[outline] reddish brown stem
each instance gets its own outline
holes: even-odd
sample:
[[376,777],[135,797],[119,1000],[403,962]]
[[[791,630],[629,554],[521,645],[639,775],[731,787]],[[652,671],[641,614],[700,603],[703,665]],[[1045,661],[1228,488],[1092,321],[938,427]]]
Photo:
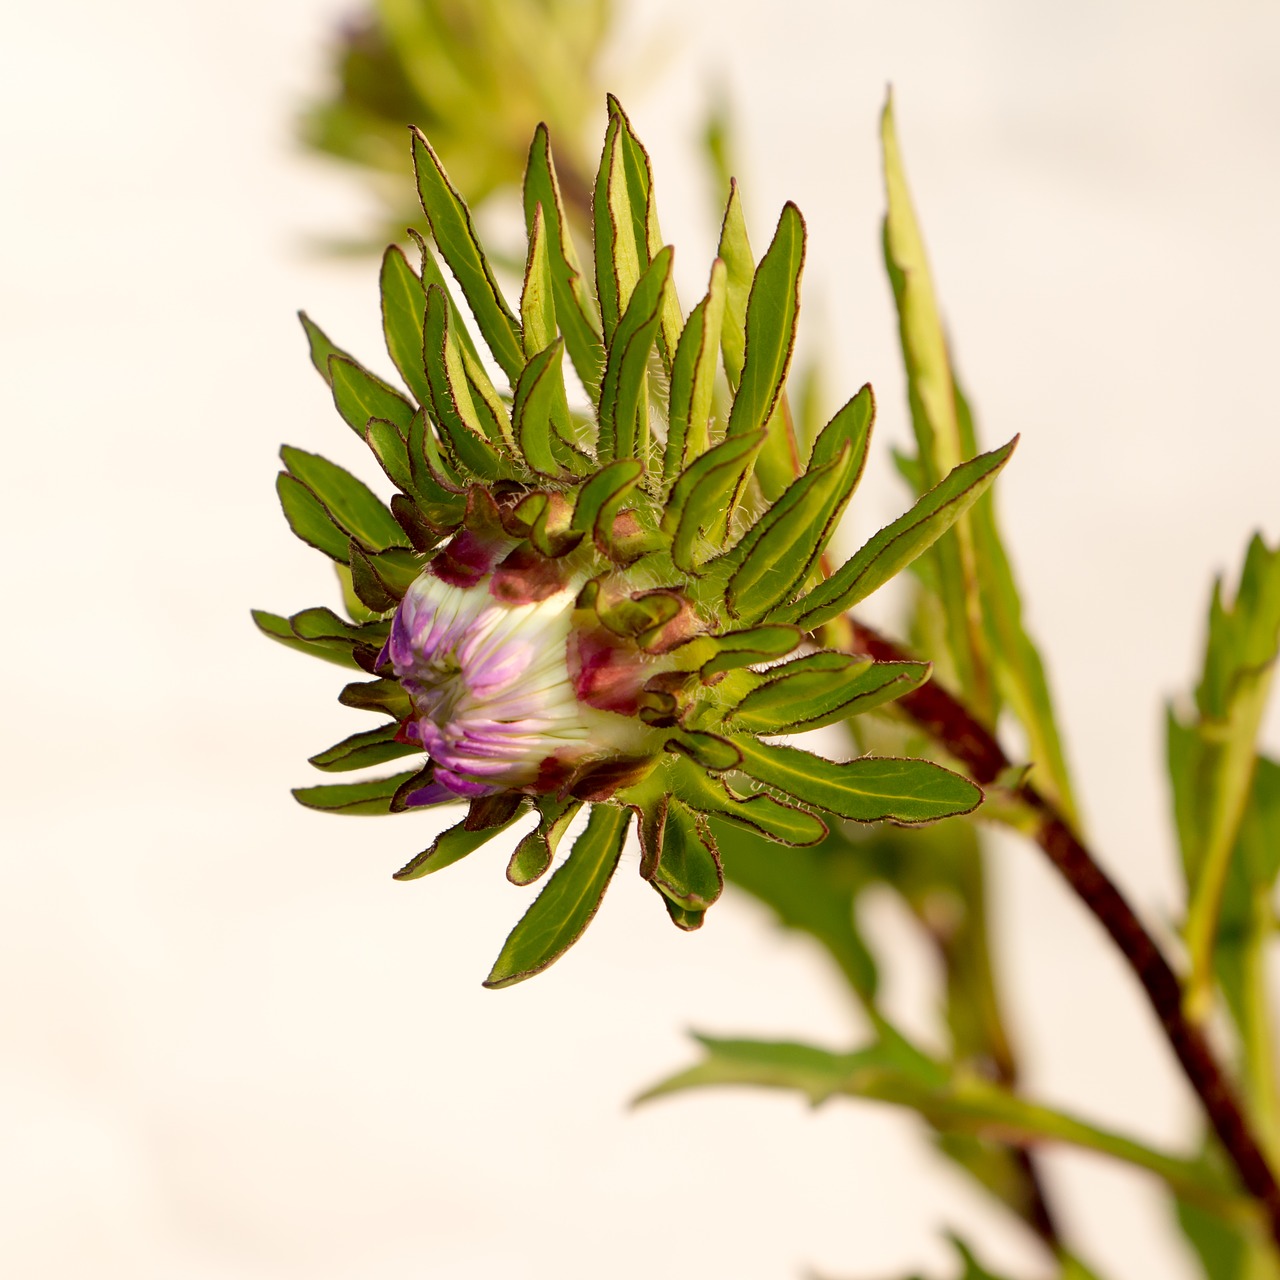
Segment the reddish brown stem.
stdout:
[[[1280,1188],[1247,1121],[1237,1094],[1200,1028],[1184,1014],[1182,985],[1171,965],[1125,898],[1049,799],[1026,781],[1017,787],[1016,797],[1037,816],[1036,842],[1089,911],[1108,933],[1140,982],[1173,1051],[1243,1185],[1264,1209],[1272,1238],[1280,1247]],[[975,781],[984,786],[993,784],[1011,764],[991,732],[959,701],[934,681],[901,698],[897,705],[964,767]],[[851,619],[854,650],[880,660],[901,661],[910,655],[875,630]]]

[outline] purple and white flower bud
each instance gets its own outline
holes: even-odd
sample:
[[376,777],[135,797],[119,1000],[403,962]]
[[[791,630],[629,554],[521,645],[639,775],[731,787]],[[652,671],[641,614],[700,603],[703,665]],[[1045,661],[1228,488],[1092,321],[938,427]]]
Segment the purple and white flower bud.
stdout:
[[581,763],[593,757],[636,754],[644,749],[648,731],[636,721],[596,709],[579,700],[568,657],[578,584],[571,584],[541,599],[522,602],[495,597],[488,573],[470,586],[451,585],[429,569],[411,585],[396,614],[384,656],[410,697],[414,713],[401,732],[406,739],[420,744],[434,763],[434,784],[415,804],[456,797],[473,798],[512,790],[538,794],[559,788]]

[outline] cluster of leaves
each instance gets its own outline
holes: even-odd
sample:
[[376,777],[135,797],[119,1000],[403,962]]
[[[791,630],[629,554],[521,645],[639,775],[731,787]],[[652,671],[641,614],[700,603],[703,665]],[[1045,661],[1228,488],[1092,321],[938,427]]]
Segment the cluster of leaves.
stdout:
[[[1211,595],[1203,669],[1189,714],[1168,708],[1166,740],[1176,828],[1189,895],[1185,934],[1192,969],[1187,1002],[1199,1017],[1209,1016],[1221,991],[1238,1048],[1238,1074],[1243,1081],[1250,1117],[1272,1165],[1280,1165],[1280,1085],[1276,1073],[1268,958],[1276,933],[1275,890],[1280,868],[1280,764],[1259,752],[1257,740],[1280,644],[1280,555],[1255,536],[1248,548],[1234,600],[1226,604],[1220,579]],[[1181,1203],[1180,1219],[1213,1280],[1274,1280],[1280,1271],[1270,1250],[1248,1234],[1233,1231]]]
[[[736,188],[731,194],[706,294],[685,318],[672,284],[672,249],[661,242],[649,158],[613,99],[594,194],[594,292],[578,263],[545,126],[534,134],[523,189],[529,244],[518,318],[477,240],[469,211],[424,134],[414,133],[414,168],[435,251],[420,237],[418,272],[394,246],[382,260],[382,307],[388,351],[415,403],[338,349],[305,318],[312,354],[345,421],[366,440],[397,490],[388,509],[356,478],[323,458],[286,447],[277,491],[294,533],[335,560],[356,606],[349,624],[324,609],[256,617],[272,638],[364,668],[376,679],[348,686],[340,701],[389,716],[386,728],[354,735],[312,759],[320,769],[346,771],[415,751],[398,729],[413,713],[406,692],[378,662],[393,612],[425,561],[460,531],[520,539],[519,566],[502,561],[503,581],[581,582],[578,626],[600,628],[638,653],[665,657],[634,711],[652,739],[646,758],[611,761],[542,794],[486,796],[398,874],[408,880],[450,865],[535,809],[538,825],[514,853],[508,877],[525,885],[547,872],[556,846],[583,802],[595,805],[586,829],[510,937],[487,982],[502,987],[543,970],[583,933],[617,865],[632,810],[638,817],[645,875],[680,928],[696,928],[724,885],[721,858],[707,820],[711,815],[794,846],[818,843],[832,820],[925,822],[973,810],[982,796],[971,782],[929,760],[864,755],[838,764],[803,749],[760,740],[850,719],[907,693],[928,677],[927,663],[883,662],[821,647],[774,665],[929,548],[991,484],[1014,444],[961,463],[833,573],[822,556],[863,470],[873,421],[872,392],[865,386],[820,431],[803,460],[781,403],[795,337],[804,251],[804,221],[789,204],[758,266],[748,245]],[[432,761],[385,778],[299,789],[304,805],[347,813],[403,812],[432,780]],[[491,359],[511,388],[498,391],[452,297],[436,252],[459,287]],[[562,365],[566,351],[590,400],[589,412],[571,410]]]

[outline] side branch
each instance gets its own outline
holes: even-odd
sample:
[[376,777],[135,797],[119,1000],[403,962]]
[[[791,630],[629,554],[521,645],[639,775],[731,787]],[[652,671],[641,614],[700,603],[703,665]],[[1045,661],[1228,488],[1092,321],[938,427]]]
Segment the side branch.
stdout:
[[[1237,1094],[1200,1028],[1184,1015],[1182,985],[1169,962],[1126,899],[1050,801],[1026,781],[1016,789],[1017,799],[1037,817],[1035,840],[1085,906],[1109,934],[1141,984],[1174,1053],[1245,1188],[1264,1209],[1271,1236],[1280,1248],[1280,1188],[1247,1121]],[[959,701],[938,684],[930,682],[899,700],[897,705],[965,767],[980,786],[994,783],[1011,764],[991,732]],[[900,661],[910,655],[879,633],[851,618],[852,649],[880,660]]]

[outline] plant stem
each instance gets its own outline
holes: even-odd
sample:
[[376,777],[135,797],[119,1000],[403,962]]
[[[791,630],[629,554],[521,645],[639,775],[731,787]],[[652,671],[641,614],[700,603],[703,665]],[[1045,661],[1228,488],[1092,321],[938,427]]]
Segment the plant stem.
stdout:
[[[1016,787],[1015,797],[1035,819],[1034,839],[1085,906],[1105,929],[1140,982],[1175,1055],[1243,1185],[1265,1211],[1272,1238],[1280,1248],[1280,1187],[1247,1120],[1234,1088],[1214,1054],[1201,1027],[1189,1020],[1184,1009],[1182,986],[1171,965],[1123,895],[1049,800],[1025,781]],[[959,701],[934,681],[901,698],[897,705],[964,767],[979,785],[993,785],[1011,764],[991,732]],[[881,660],[901,661],[909,656],[898,646],[864,624],[850,618],[854,650]]]

